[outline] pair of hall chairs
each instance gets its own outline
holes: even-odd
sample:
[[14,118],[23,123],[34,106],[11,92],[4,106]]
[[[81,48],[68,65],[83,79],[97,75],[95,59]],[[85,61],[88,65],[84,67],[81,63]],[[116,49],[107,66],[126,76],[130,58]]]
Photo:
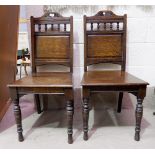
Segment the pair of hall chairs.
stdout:
[[[133,76],[125,71],[126,59],[126,42],[127,20],[127,15],[119,16],[110,11],[100,11],[95,15],[90,17],[84,16],[84,74],[81,82],[82,90],[82,104],[84,141],[88,139],[88,122],[90,106],[89,105],[89,98],[92,92],[109,91],[118,91],[119,95],[117,112],[121,112],[122,100],[124,91],[131,93],[137,97],[137,102],[135,115],[136,117],[135,140],[140,141],[140,129],[143,110],[142,102],[146,94],[146,88],[148,83]],[[40,94],[64,94],[66,101],[67,120],[68,136],[68,143],[72,143],[73,125],[74,102],[72,76],[73,68],[73,17],[62,17],[59,13],[49,12],[38,18],[31,17],[31,31],[32,63],[32,74],[13,83],[8,85],[10,92],[10,94],[14,104],[14,111],[17,127],[18,137],[19,141],[24,141],[22,125],[21,111],[19,103],[19,96],[30,93],[34,95],[38,113],[42,113],[39,97]],[[121,70],[113,71],[88,71],[88,65],[98,64],[96,63],[112,63],[121,65]],[[37,67],[46,64],[56,64],[68,66],[70,68],[70,72],[38,72]]]

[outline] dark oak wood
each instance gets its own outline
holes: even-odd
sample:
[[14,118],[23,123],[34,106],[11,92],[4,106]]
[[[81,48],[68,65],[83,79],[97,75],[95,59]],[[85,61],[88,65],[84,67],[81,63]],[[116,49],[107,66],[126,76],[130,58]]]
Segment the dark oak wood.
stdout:
[[[34,60],[32,63],[32,72],[35,73],[36,71],[36,67],[40,65],[49,64],[58,64],[65,65],[69,67],[70,67],[70,72],[73,72],[73,17],[63,17],[55,12],[51,12],[38,18],[31,17],[31,36],[32,56],[32,60]],[[66,24],[70,28],[66,30]]]
[[83,78],[81,84],[84,86],[114,86],[114,85],[121,86],[126,86],[126,85],[130,86],[143,85],[147,85],[148,83],[128,73],[123,71],[89,71],[84,73]]
[[11,103],[10,101],[11,101],[9,97],[9,91],[7,87],[6,86],[7,84],[12,82],[15,80],[16,72],[16,58],[17,46],[18,34],[18,30],[19,10],[19,6],[15,5],[0,5],[0,74],[1,72],[0,79],[0,122],[1,120],[5,114]]
[[[51,58],[59,59],[61,58],[63,59],[67,59],[68,57],[68,51],[70,50],[69,47],[69,37],[64,37],[56,36],[58,37],[44,36],[38,36],[36,39],[36,48],[37,52],[36,54],[36,58],[44,58],[44,59],[48,58],[52,59]],[[61,45],[63,46],[58,46]]]
[[121,57],[121,35],[114,35],[116,36],[108,35],[103,35],[105,36],[100,35],[96,36],[92,35],[89,36],[88,34],[88,48],[87,46],[88,54],[87,53],[88,58],[90,58],[107,57],[113,57],[114,55],[118,57]]
[[136,117],[136,121],[135,136],[135,140],[138,141],[140,140],[140,129],[141,121],[143,113],[143,107],[142,103],[143,101],[143,97],[142,99],[139,95],[139,97],[137,97],[137,102],[135,115]]
[[14,101],[13,99],[14,107],[14,113],[17,126],[18,138],[18,139],[21,143],[24,139],[22,132],[23,132],[22,125],[21,120],[22,122],[21,111],[19,103],[19,97],[17,97]]
[[120,113],[121,112],[122,102],[123,96],[123,92],[120,92],[119,94],[118,103],[117,112]]
[[[119,93],[118,105],[117,112],[121,112],[122,100],[124,91],[130,93],[131,93],[137,97],[137,102],[135,115],[136,117],[135,140],[138,141],[140,140],[140,129],[143,110],[142,102],[146,94],[146,88],[148,83],[126,72],[125,71],[126,65],[125,67],[126,61],[126,42],[127,20],[127,15],[121,16],[117,16],[111,11],[100,11],[95,15],[90,17],[84,16],[84,73],[83,78],[81,82],[83,93],[82,92],[83,98],[83,124],[84,140],[88,140],[88,122],[90,105],[89,104],[89,100],[91,93],[95,92],[108,91],[118,91]],[[107,63],[107,62],[121,65],[121,71],[89,71],[88,66],[93,64],[100,63]]]
[[[64,94],[66,101],[66,107],[68,127],[68,143],[70,144],[74,142],[72,137],[73,131],[73,115],[74,111],[73,92],[72,73],[73,69],[73,62],[72,58],[73,54],[73,17],[63,17],[57,13],[54,12],[46,13],[46,14],[39,18],[31,17],[31,28],[32,64],[32,75],[27,76],[8,85],[10,92],[11,97],[14,103],[14,111],[17,125],[17,129],[19,140],[20,141],[24,140],[22,132],[22,119],[21,112],[19,104],[19,95],[21,96],[25,94],[34,94],[36,104],[38,113],[40,113],[44,110],[46,110],[45,106],[41,109],[40,99],[39,95],[48,94]],[[68,66],[71,70],[68,72],[37,72],[37,66],[44,65],[47,64],[60,64]],[[66,31],[66,24],[69,25],[70,29]],[[61,25],[65,26],[62,32]],[[38,28],[36,31],[36,27]],[[45,98],[46,96],[42,96]],[[55,28],[56,25],[56,30]]]
[[16,81],[12,84],[7,85],[10,87],[35,87],[33,88],[40,87],[38,88],[43,87],[48,87],[46,88],[53,87],[72,87],[72,73],[64,72],[44,72],[40,73],[35,73],[30,76],[28,76]]
[[[99,12],[94,16],[89,17],[85,16],[84,17],[84,43],[85,41],[84,48],[84,70],[87,71],[87,66],[92,64],[101,63],[108,63],[120,64],[123,71],[125,71],[126,55],[126,31],[127,27],[126,23],[127,15],[122,16],[118,16],[113,13],[114,12],[108,11],[103,11]],[[88,24],[92,23],[91,24],[91,25]],[[99,26],[96,25],[100,24],[99,25]]]
[[38,114],[40,114],[42,112],[41,107],[40,101],[39,94],[35,94],[34,96],[35,100],[36,103],[35,103],[37,110]]

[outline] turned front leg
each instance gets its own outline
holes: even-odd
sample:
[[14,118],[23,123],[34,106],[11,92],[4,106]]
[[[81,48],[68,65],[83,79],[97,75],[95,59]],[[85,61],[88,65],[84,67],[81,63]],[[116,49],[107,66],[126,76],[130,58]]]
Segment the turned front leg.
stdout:
[[84,134],[83,138],[84,140],[88,140],[88,126],[89,112],[88,100],[89,99],[85,98],[83,100],[83,130]]
[[18,139],[21,143],[24,139],[22,132],[23,132],[22,125],[21,111],[19,103],[19,99],[20,98],[16,99],[12,102],[14,102],[14,113],[17,126]]
[[67,106],[66,108],[67,112],[67,117],[68,131],[68,143],[71,144],[73,143],[73,136],[72,138],[73,130],[73,116],[74,110],[73,101],[67,101]]
[[141,127],[141,123],[143,112],[143,105],[142,104],[143,100],[139,98],[137,98],[136,113],[135,111],[136,121],[135,136],[135,140],[138,141],[140,140],[140,133]]

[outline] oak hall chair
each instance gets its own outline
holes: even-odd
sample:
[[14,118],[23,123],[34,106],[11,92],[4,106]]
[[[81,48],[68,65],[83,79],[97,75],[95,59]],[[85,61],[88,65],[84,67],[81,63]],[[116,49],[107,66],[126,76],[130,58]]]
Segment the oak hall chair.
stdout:
[[[121,112],[121,108],[123,95],[123,92],[131,93],[137,97],[136,114],[135,112],[136,117],[135,140],[138,141],[140,140],[140,129],[143,110],[142,102],[146,94],[146,88],[148,83],[130,74],[125,71],[126,61],[126,43],[127,21],[127,15],[121,16],[117,16],[111,11],[100,11],[95,15],[90,17],[84,16],[84,73],[83,78],[81,83],[83,92],[83,122],[84,140],[88,140],[88,131],[89,105],[89,98],[92,92],[109,91],[119,91],[118,107],[116,111]],[[117,64],[121,65],[121,70],[105,71],[89,71],[87,67],[92,64],[96,64],[98,63],[110,63]]]
[[[31,31],[32,65],[32,74],[26,77],[16,81],[13,83],[8,85],[10,92],[10,94],[14,104],[14,111],[17,127],[18,137],[19,141],[24,141],[23,135],[21,111],[19,103],[19,96],[26,94],[35,94],[35,98],[37,103],[38,109],[39,114],[41,110],[39,98],[39,94],[64,94],[66,99],[66,103],[68,131],[68,144],[73,142],[72,136],[73,110],[74,112],[73,99],[73,86],[72,82],[73,62],[73,17],[63,17],[59,14],[54,12],[50,12],[45,14],[41,17],[37,18],[31,17]],[[48,64],[55,64],[68,66],[70,70],[69,72],[40,72],[37,70],[38,66],[45,65]]]

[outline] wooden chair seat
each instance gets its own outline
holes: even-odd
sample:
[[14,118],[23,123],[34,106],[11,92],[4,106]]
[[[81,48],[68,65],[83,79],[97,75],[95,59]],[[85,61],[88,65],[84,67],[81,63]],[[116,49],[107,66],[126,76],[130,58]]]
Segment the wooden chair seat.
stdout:
[[110,86],[123,86],[134,85],[132,86],[139,85],[147,85],[148,83],[126,72],[122,71],[89,71],[84,73],[83,78],[81,84],[83,86],[107,86],[105,87]]
[[67,72],[67,73],[60,72],[52,73],[54,72],[49,73],[45,72],[46,73],[35,73],[29,76],[23,78],[16,81],[12,84],[8,85],[10,87],[70,87],[74,86],[72,84],[72,73]]

